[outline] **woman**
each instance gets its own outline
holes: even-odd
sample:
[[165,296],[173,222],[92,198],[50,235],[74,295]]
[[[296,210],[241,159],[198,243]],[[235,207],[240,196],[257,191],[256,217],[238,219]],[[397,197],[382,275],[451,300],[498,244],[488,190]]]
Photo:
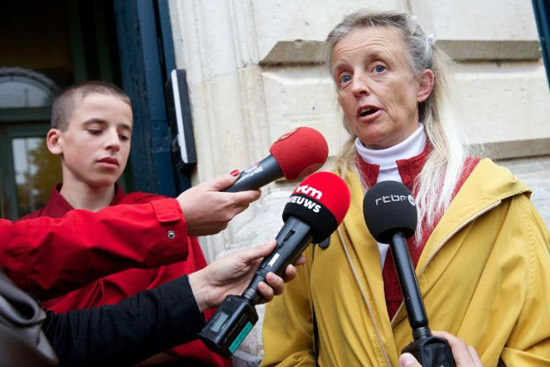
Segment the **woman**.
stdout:
[[455,359],[478,365],[550,366],[550,237],[548,230],[529,200],[530,190],[507,171],[486,159],[470,158],[461,143],[446,105],[446,57],[421,30],[414,18],[399,12],[359,12],[346,17],[328,36],[328,65],[334,81],[347,128],[354,138],[344,149],[337,166],[337,172],[346,179],[352,192],[352,205],[340,228],[331,236],[329,248],[310,247],[306,255],[308,261],[279,299],[267,306],[263,332],[265,351],[263,366],[314,366],[316,362],[321,366],[397,366],[400,350],[413,340],[390,253],[385,245],[377,244],[364,225],[362,207],[363,193],[377,182],[388,180],[402,181],[414,193],[419,210],[419,226],[409,244],[431,328],[448,332],[439,335],[463,341],[476,349],[481,361],[474,352],[468,357],[455,354]]

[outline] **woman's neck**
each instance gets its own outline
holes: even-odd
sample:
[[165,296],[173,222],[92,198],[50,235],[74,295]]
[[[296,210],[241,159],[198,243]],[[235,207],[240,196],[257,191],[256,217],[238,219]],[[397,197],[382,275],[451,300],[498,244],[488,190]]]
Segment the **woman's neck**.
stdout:
[[419,127],[406,139],[397,145],[384,149],[376,150],[370,149],[365,147],[357,137],[355,143],[358,154],[363,161],[380,166],[377,182],[390,180],[397,181],[402,181],[398,171],[397,161],[411,158],[417,156],[424,150],[427,140],[423,124],[419,124]]
[[60,193],[67,202],[75,209],[83,209],[93,211],[95,212],[108,206],[109,206],[112,201],[115,194],[115,184],[103,187],[95,187],[79,181],[64,180]]

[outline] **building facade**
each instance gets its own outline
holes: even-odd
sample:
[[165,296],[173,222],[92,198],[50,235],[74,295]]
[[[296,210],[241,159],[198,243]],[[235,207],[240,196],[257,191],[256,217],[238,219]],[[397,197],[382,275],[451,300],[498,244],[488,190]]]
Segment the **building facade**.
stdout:
[[[270,145],[280,136],[296,127],[307,126],[317,129],[327,138],[332,159],[348,136],[342,125],[334,88],[328,72],[319,65],[322,44],[328,33],[345,15],[365,7],[368,3],[356,0],[300,1],[225,0],[213,1],[186,1],[170,0],[169,4],[177,68],[186,68],[195,134],[198,163],[193,179],[200,182],[236,168],[244,168],[266,156]],[[457,61],[455,79],[458,109],[471,144],[482,144],[490,155],[509,167],[533,189],[533,201],[550,224],[550,96],[545,68],[541,55],[534,10],[530,2],[504,1],[474,1],[385,0],[376,2],[376,9],[402,9],[414,14],[427,34],[433,34],[437,45]],[[205,253],[210,260],[236,248],[254,246],[276,235],[282,224],[281,214],[286,199],[296,183],[280,181],[263,188],[262,199],[232,221],[224,233],[201,240]],[[241,348],[254,355],[261,354],[260,328],[258,324]]]

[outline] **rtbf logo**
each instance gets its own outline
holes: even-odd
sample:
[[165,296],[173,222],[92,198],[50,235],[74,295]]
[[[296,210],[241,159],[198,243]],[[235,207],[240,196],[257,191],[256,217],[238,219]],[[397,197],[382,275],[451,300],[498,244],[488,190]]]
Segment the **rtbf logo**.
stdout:
[[389,195],[385,195],[375,200],[375,203],[377,207],[380,203],[385,204],[395,202],[408,201],[412,206],[416,206],[416,203],[412,195],[404,196],[406,195],[395,195],[391,194]]
[[297,187],[295,193],[302,193],[302,194],[310,196],[315,199],[320,200],[322,196],[322,192],[306,184],[307,185],[301,185]]

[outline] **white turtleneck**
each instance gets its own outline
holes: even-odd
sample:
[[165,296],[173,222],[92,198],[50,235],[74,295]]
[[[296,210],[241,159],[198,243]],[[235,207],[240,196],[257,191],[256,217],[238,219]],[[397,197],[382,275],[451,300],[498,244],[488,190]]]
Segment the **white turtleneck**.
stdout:
[[[407,139],[396,145],[385,149],[375,150],[366,148],[357,137],[355,143],[359,156],[366,162],[380,166],[377,182],[388,181],[392,181],[403,182],[398,170],[397,161],[411,158],[421,154],[425,147],[427,138],[425,133],[423,124],[421,122],[418,127]],[[382,269],[384,264],[389,245],[378,243]]]

